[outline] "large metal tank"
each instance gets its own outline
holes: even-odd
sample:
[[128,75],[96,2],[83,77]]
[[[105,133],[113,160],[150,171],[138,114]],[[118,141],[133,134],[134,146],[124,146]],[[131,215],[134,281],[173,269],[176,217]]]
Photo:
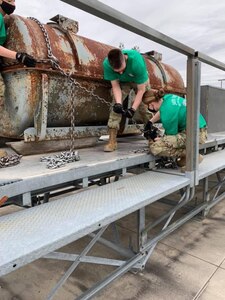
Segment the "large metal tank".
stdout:
[[[27,127],[34,127],[34,120],[40,110],[40,105],[43,101],[43,96],[48,106],[47,110],[46,125],[47,128],[70,127],[70,85],[67,78],[57,70],[54,70],[48,61],[43,61],[48,58],[47,53],[48,48],[46,42],[43,31],[38,23],[33,20],[14,15],[9,18],[8,25],[8,37],[5,46],[16,51],[26,52],[32,55],[40,61],[35,68],[30,69],[23,66],[8,59],[4,59],[1,71],[6,85],[5,102],[0,112],[0,137],[15,138],[19,139]],[[66,72],[69,72],[76,80],[78,84],[73,93],[75,108],[75,126],[96,126],[107,125],[109,110],[109,104],[111,103],[110,88],[110,83],[103,80],[103,76],[102,63],[108,52],[113,47],[78,35],[76,31],[77,23],[59,15],[53,18],[54,22],[43,25],[48,34],[53,55],[58,59],[60,67]],[[163,63],[151,53],[145,55],[147,66],[149,73],[152,88],[157,89],[164,86],[168,91],[179,94],[184,94],[185,92],[183,81],[180,75],[174,68]],[[97,95],[105,100],[105,102],[94,96]]]

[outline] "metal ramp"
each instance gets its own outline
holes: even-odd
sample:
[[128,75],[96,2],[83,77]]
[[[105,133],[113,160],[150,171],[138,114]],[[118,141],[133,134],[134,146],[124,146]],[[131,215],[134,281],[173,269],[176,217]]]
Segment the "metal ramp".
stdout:
[[[219,202],[224,199],[225,193],[223,189],[225,181],[225,150],[216,151],[211,153],[204,156],[204,160],[199,166],[199,180],[202,180],[203,186],[203,205],[205,206],[203,211],[205,216],[208,214],[209,210]],[[214,175],[213,181],[210,180],[210,176]]]
[[204,149],[206,152],[207,148],[215,148],[215,150],[218,150],[218,147],[225,144],[225,132],[216,132],[214,133],[210,133],[208,134],[208,138],[205,144],[203,144],[199,145],[199,149]]
[[202,162],[199,166],[199,178],[200,180],[211,175],[216,173],[224,169],[225,167],[225,150],[221,150],[205,155],[204,154],[204,158]]
[[[76,256],[70,268],[50,294],[48,299],[52,299],[57,290],[65,281],[78,265],[85,257],[88,252],[100,237],[109,224],[137,210],[140,214],[139,234],[143,231],[144,217],[144,207],[158,200],[167,195],[180,190],[184,192],[180,202],[188,199],[188,192],[189,180],[183,176],[177,176],[148,171],[142,174],[133,176],[110,184],[80,192],[70,196],[22,211],[12,214],[4,216],[0,218],[0,233],[1,237],[0,250],[0,276],[8,273],[50,253],[47,257],[51,257],[51,252],[84,236],[99,230],[97,234],[93,234],[93,239],[80,255]],[[158,241],[171,232],[187,220],[186,218],[181,222],[174,225],[168,226],[174,214],[176,210],[176,207],[166,218],[167,222],[162,233],[152,241],[147,241],[142,235],[142,241],[138,253],[133,253],[133,257],[129,257],[128,260],[118,262],[118,270],[114,272],[111,276],[86,293],[80,298],[88,299],[113,280],[133,267],[140,268],[144,266],[143,260],[149,257],[148,249],[153,249]],[[54,253],[52,257],[56,258],[58,254]]]

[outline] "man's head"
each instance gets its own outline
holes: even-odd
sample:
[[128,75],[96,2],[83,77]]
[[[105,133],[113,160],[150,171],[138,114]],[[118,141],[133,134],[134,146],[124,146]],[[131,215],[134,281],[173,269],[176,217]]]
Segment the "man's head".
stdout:
[[119,49],[113,49],[109,51],[108,56],[109,63],[115,72],[117,72],[121,74],[123,73],[126,67],[126,62],[125,57],[121,50]]
[[1,10],[5,16],[5,14],[9,15],[13,13],[15,9],[15,0],[0,0],[0,6]]

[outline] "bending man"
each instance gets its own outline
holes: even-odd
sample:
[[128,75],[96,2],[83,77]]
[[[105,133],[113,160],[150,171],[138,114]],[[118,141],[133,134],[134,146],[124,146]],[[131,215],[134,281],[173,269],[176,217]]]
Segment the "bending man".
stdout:
[[[144,124],[147,123],[151,114],[142,102],[142,98],[145,92],[150,89],[150,85],[145,60],[139,52],[135,50],[128,50],[112,49],[108,54],[103,63],[104,75],[104,79],[111,81],[114,104],[110,113],[108,122],[109,136],[109,143],[104,147],[104,151],[109,152],[113,151],[117,149],[117,143],[116,138],[119,128],[122,116],[123,114],[128,118],[132,119],[137,109],[139,108],[139,112]],[[133,86],[136,92],[136,94],[131,107],[125,110],[123,107],[123,102]],[[131,85],[125,85],[122,83],[131,83]]]

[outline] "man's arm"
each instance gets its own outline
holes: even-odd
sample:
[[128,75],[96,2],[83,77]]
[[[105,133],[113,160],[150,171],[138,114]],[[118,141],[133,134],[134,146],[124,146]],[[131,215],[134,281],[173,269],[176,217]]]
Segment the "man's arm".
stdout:
[[122,103],[122,93],[119,82],[118,80],[113,80],[112,82],[111,80],[112,89],[116,104],[117,103],[123,104]]
[[1,56],[12,59],[16,59],[16,52],[8,49],[2,46],[0,46],[0,56]]

